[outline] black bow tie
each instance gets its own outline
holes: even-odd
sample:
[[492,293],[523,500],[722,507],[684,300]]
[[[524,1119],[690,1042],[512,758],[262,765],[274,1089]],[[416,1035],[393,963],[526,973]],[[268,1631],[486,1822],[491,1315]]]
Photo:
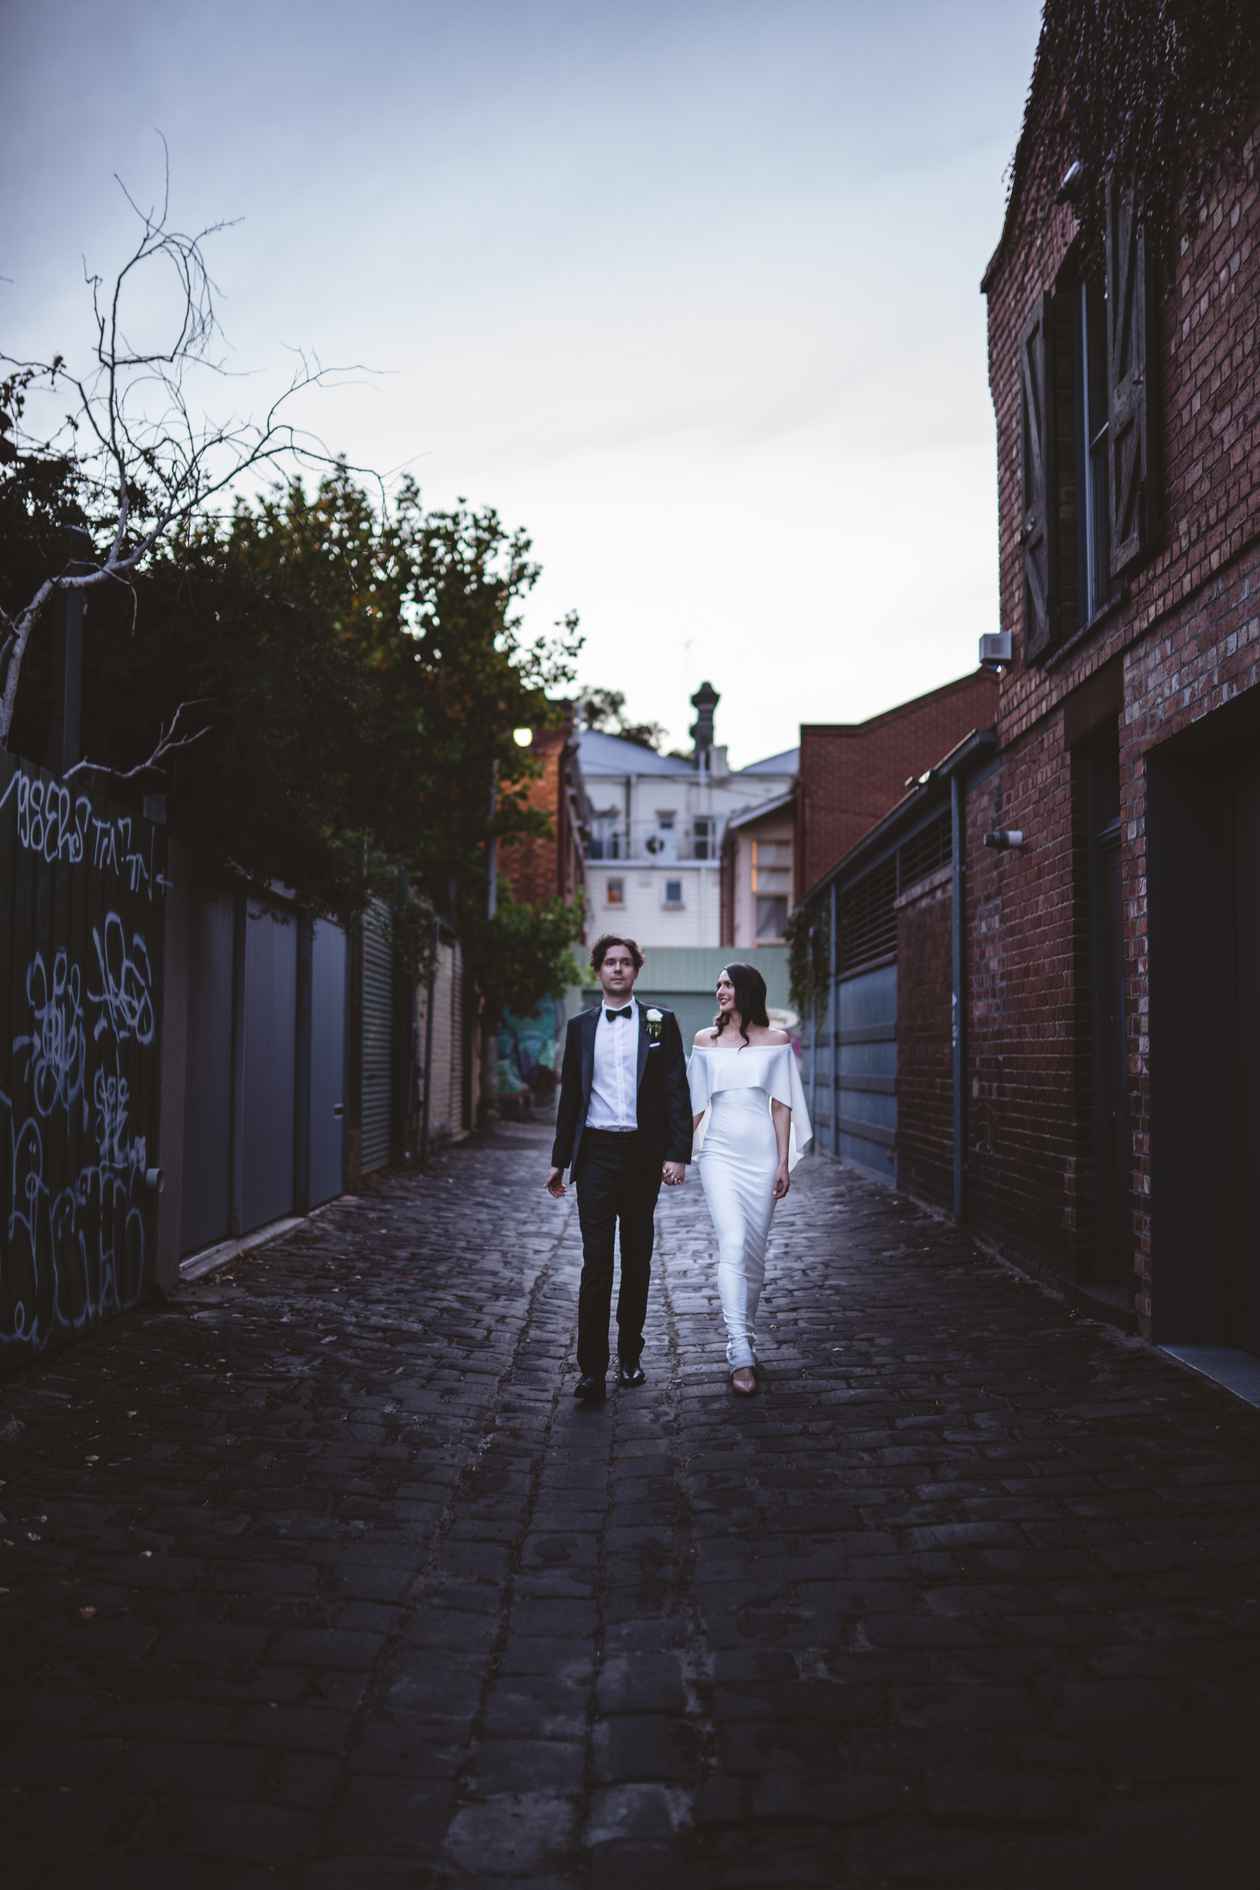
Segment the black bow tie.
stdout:
[[620,1018],[629,1018],[632,1014],[632,1005],[628,1005],[622,1009],[606,1009],[605,1015],[610,1023]]

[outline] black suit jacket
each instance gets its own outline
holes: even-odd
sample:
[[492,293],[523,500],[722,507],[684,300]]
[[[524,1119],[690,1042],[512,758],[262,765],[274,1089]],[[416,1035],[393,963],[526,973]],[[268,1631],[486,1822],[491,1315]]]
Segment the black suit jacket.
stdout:
[[[651,1040],[644,1005],[634,998],[639,1010],[637,1122],[650,1161],[690,1162],[692,1149],[692,1115],[684,1052],[677,1019],[671,1011],[662,1009],[659,1041]],[[591,1091],[595,1032],[602,1007],[586,1011],[569,1021],[566,1033],[552,1167],[573,1169],[577,1164]]]

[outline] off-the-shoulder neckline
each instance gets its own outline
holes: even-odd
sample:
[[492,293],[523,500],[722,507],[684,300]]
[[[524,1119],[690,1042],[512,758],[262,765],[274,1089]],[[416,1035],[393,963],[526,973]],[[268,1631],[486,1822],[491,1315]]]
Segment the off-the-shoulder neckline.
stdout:
[[791,1041],[780,1044],[755,1044],[741,1045],[736,1049],[724,1050],[715,1045],[699,1044],[693,1043],[693,1049],[702,1050],[715,1054],[741,1054],[748,1049],[778,1051],[791,1049]]

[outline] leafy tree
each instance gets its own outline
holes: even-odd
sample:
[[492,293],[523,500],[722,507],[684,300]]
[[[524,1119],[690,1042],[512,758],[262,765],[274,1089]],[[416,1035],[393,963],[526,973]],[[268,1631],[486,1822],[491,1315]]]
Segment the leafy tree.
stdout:
[[580,900],[570,904],[556,897],[537,906],[519,902],[501,892],[494,919],[471,921],[462,936],[466,964],[470,965],[490,1017],[496,1021],[507,1011],[526,1016],[544,997],[561,998],[568,989],[582,982],[584,974],[570,948],[582,938],[583,914]]
[[[131,596],[94,600],[84,682],[97,752],[105,763],[135,751],[138,735],[187,702],[203,737],[171,759],[171,820],[202,857],[259,884],[282,879],[323,909],[346,916],[405,867],[417,891],[466,930],[484,907],[487,842],[546,830],[523,793],[538,763],[512,739],[513,728],[547,726],[558,713],[548,695],[570,677],[580,635],[570,618],[550,638],[524,640],[519,605],[538,576],[525,534],[507,532],[492,509],[425,512],[417,488],[407,484],[384,516],[343,465],[309,492],[297,481],[187,535],[152,565]],[[99,620],[108,610],[135,614],[131,630]]]
[[582,692],[580,707],[582,726],[591,730],[609,733],[655,752],[661,752],[667,734],[663,725],[653,722],[635,722],[627,716],[625,692],[603,687],[593,687]]
[[[528,807],[524,788],[537,763],[511,739],[514,728],[546,726],[557,713],[549,696],[572,680],[580,637],[574,616],[538,641],[523,636],[521,606],[539,576],[527,535],[506,529],[492,507],[427,512],[410,481],[389,505],[286,423],[283,401],[326,377],[305,365],[260,421],[205,421],[192,404],[190,374],[214,367],[215,312],[201,241],[170,229],[166,207],[143,214],[139,242],[109,288],[90,278],[98,339],[74,373],[61,358],[22,364],[0,354],[0,743],[45,762],[52,703],[52,647],[41,631],[60,592],[77,589],[85,597],[85,760],[78,763],[168,794],[172,823],[206,867],[262,887],[281,881],[314,907],[347,919],[406,870],[417,898],[448,916],[470,940],[482,989],[494,978],[490,948],[481,949],[488,841],[545,832],[546,818]],[[139,274],[174,265],[183,311],[169,339],[137,354],[126,337],[126,304]],[[314,493],[299,478],[223,512],[242,475],[284,460],[326,468]],[[555,913],[537,919],[540,949],[559,934]],[[513,940],[522,963],[527,918],[515,913]]]

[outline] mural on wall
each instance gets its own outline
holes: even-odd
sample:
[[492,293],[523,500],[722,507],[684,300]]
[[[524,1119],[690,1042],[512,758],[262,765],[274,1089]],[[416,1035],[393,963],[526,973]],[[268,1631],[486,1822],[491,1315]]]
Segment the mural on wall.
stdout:
[[0,1357],[42,1350],[57,1333],[73,1333],[139,1300],[155,1223],[157,1175],[151,1164],[158,1102],[159,956],[164,878],[161,835],[152,823],[105,806],[102,797],[0,753],[0,1022]]
[[545,999],[527,1017],[506,1012],[500,1024],[498,1034],[498,1095],[501,1103],[510,1102],[527,1111],[537,1101],[549,1096],[557,1081],[559,1056],[566,1014],[562,1000]]

